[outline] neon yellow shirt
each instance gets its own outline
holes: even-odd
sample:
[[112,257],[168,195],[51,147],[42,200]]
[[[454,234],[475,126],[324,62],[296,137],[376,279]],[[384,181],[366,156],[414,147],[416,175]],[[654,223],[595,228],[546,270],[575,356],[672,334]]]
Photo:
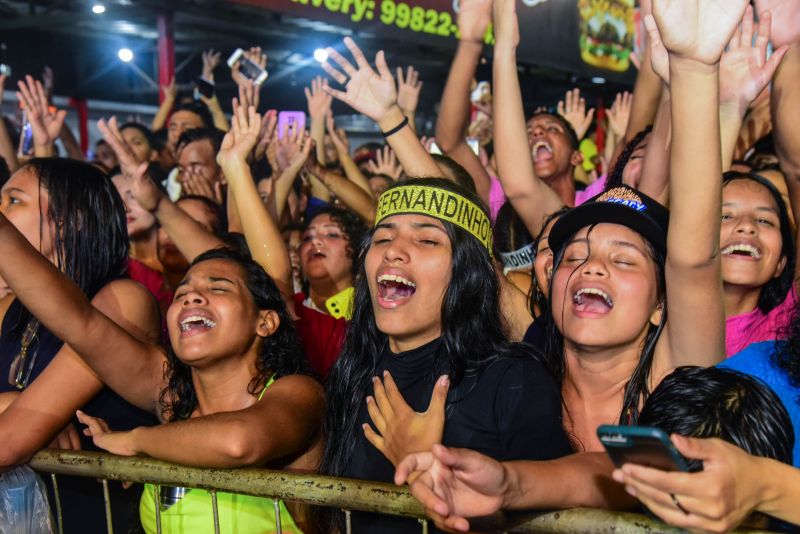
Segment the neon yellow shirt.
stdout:
[[[217,492],[217,496],[220,532],[227,534],[260,534],[276,532],[275,504],[272,499],[252,496]],[[161,533],[166,534],[202,534],[214,532],[212,504],[210,492],[200,489],[190,489],[179,501],[160,513],[161,523]],[[140,502],[140,520],[147,534],[157,534],[154,492],[159,488],[150,484],[146,484]],[[289,534],[303,534],[298,526],[282,501],[278,501],[282,532]],[[265,390],[273,381],[272,377],[259,396],[260,401]]]

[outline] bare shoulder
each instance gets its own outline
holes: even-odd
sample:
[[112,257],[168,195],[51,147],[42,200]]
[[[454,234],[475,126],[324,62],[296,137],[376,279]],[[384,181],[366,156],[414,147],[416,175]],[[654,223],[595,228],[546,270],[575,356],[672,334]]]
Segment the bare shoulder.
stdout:
[[265,393],[265,397],[270,394],[274,395],[288,393],[294,396],[301,397],[309,400],[317,397],[324,402],[325,393],[321,384],[316,380],[310,376],[298,374],[287,375],[275,380]]
[[160,312],[156,301],[149,291],[137,282],[129,279],[119,279],[108,283],[100,290],[92,300],[93,305],[120,326],[139,339],[158,343],[160,336]]

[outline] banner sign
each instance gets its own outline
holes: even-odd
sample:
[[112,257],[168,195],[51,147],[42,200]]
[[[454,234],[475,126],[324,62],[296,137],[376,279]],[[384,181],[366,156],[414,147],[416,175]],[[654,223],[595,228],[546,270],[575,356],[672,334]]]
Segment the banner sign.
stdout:
[[[517,11],[519,18],[521,40],[517,56],[521,63],[540,65],[571,72],[596,73],[595,69],[623,73],[629,69],[629,56],[634,44],[634,0],[518,0]],[[458,0],[229,0],[300,17],[308,18],[396,38],[401,42],[405,39],[453,49],[458,38],[457,19]],[[485,40],[487,44],[493,44],[492,34],[488,32]]]

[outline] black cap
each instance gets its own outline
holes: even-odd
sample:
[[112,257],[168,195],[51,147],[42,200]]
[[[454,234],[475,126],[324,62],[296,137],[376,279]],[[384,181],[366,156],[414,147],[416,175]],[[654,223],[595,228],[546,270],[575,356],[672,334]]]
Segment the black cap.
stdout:
[[650,197],[626,185],[622,185],[611,189],[570,210],[559,218],[552,228],[548,239],[551,249],[555,252],[559,251],[572,236],[582,228],[590,225],[602,223],[612,223],[625,226],[639,233],[662,254],[666,255],[667,241],[667,232],[669,220],[669,210]]

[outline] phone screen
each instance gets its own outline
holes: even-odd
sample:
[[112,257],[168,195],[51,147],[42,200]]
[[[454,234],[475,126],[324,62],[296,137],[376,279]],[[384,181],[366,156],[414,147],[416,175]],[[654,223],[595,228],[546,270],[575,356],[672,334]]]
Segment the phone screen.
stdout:
[[659,428],[603,425],[597,429],[598,436],[607,453],[616,466],[620,467],[626,463],[631,463],[668,471],[689,471],[684,459],[671,442],[668,435]]
[[306,118],[305,112],[301,111],[281,111],[278,115],[278,120],[277,129],[279,138],[283,138],[284,135],[290,133],[290,127],[294,124],[296,129],[305,130]]
[[195,80],[195,99],[198,100],[200,95],[204,96],[206,98],[211,98],[214,96],[214,92],[215,88],[214,84],[205,79],[201,77]]

